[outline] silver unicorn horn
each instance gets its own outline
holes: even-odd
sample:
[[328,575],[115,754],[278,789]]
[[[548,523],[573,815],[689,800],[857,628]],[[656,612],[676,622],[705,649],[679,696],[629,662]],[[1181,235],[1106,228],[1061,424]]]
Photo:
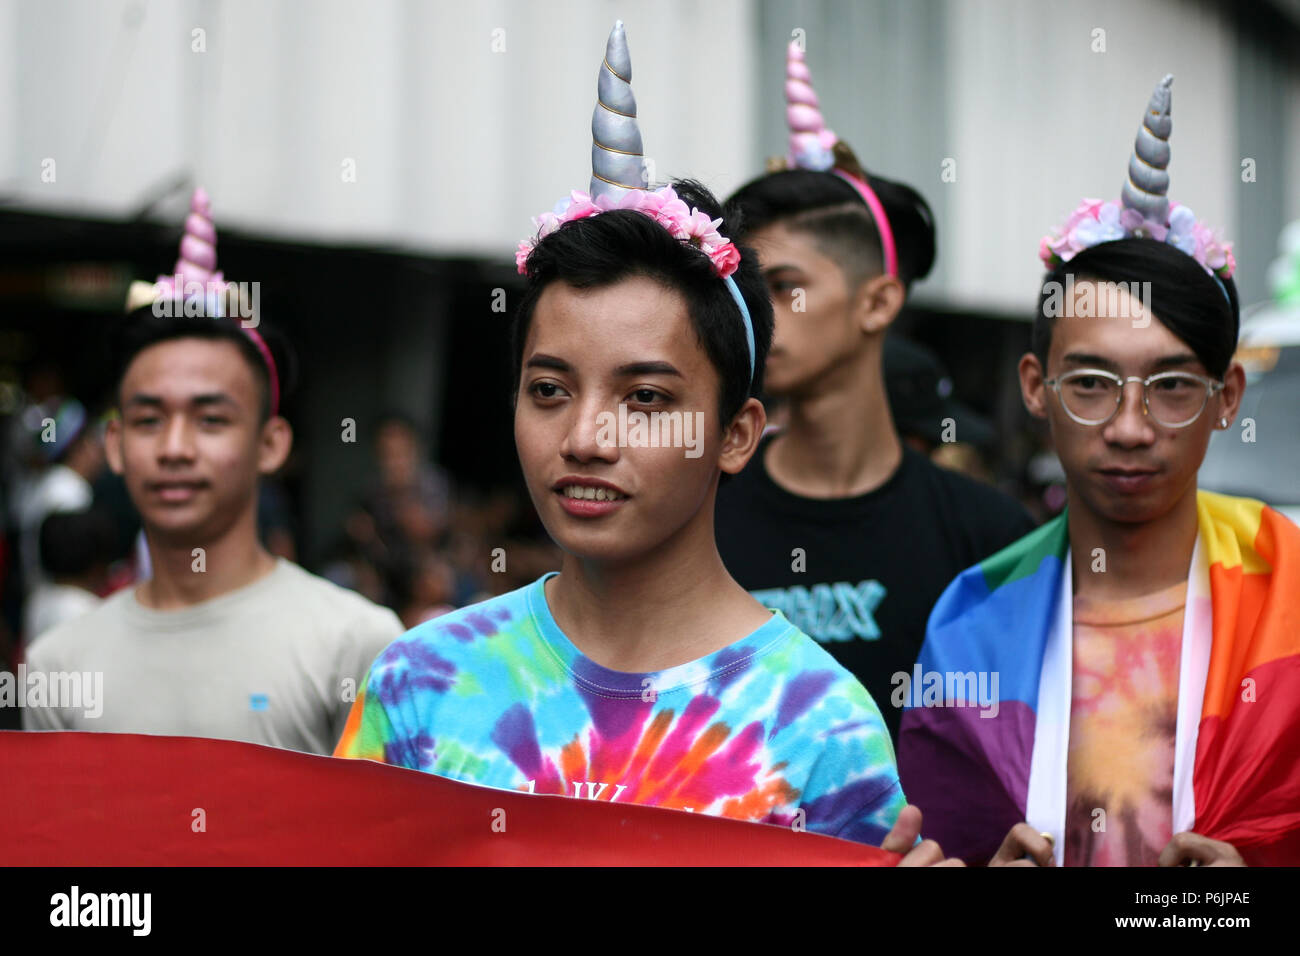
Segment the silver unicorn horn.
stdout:
[[1167,195],[1170,180],[1167,171],[1171,154],[1169,140],[1172,124],[1170,113],[1172,75],[1166,75],[1156,87],[1150,98],[1128,167],[1128,179],[1123,187],[1121,199],[1123,207],[1138,211],[1145,219],[1162,224],[1167,222],[1169,205]]
[[623,23],[620,19],[615,24],[608,37],[605,55],[598,77],[598,100],[592,116],[592,172],[590,191],[591,197],[608,196],[616,200],[634,189],[644,189],[642,169],[642,141],[636,118],[636,103],[631,86],[631,65]]

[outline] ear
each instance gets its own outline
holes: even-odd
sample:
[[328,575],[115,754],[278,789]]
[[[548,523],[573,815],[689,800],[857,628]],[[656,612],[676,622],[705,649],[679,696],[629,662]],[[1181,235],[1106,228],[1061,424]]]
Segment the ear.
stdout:
[[907,294],[900,279],[887,275],[880,275],[862,282],[858,288],[853,305],[856,320],[861,330],[869,334],[883,334],[900,312]]
[[722,471],[731,474],[737,474],[745,467],[757,448],[766,424],[766,412],[760,401],[754,398],[749,398],[733,419],[724,435],[719,454],[719,466]]
[[1245,370],[1239,361],[1232,361],[1223,378],[1224,387],[1218,395],[1219,411],[1215,418],[1214,424],[1217,428],[1220,418],[1227,418],[1229,428],[1235,420],[1240,407],[1246,385]]
[[1023,401],[1026,408],[1032,416],[1045,419],[1047,415],[1047,387],[1044,383],[1044,371],[1037,356],[1031,352],[1023,355],[1018,364],[1018,371]]
[[111,471],[117,475],[122,475],[124,457],[121,446],[123,430],[120,412],[110,417],[106,425],[104,445],[106,459]]
[[283,465],[291,450],[293,437],[291,426],[284,417],[274,416],[262,425],[258,443],[258,470],[260,475],[271,475]]

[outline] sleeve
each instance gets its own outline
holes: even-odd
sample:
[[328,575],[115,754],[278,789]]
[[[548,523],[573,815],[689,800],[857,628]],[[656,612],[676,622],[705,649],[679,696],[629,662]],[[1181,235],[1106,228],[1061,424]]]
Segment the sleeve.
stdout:
[[[62,708],[51,706],[29,707],[20,710],[23,730],[70,730],[74,728],[66,719]],[[49,652],[49,637],[44,635],[38,643],[33,643],[28,649],[26,657],[26,669],[29,673],[34,672],[50,673],[58,668],[53,667]],[[24,693],[24,688],[18,687],[18,693]]]
[[892,741],[877,707],[864,690],[853,698],[860,716],[850,723],[852,728],[823,736],[824,748],[810,775],[800,804],[807,816],[807,830],[878,847],[891,830],[906,802],[898,775]]
[[339,740],[349,720],[350,711],[361,696],[359,690],[368,672],[378,656],[395,640],[402,635],[405,629],[395,614],[390,609],[375,607],[372,614],[364,615],[350,631],[339,659],[339,671],[336,682],[336,703],[329,727],[334,740]]
[[420,653],[419,639],[405,636],[391,643],[375,660],[350,711],[335,751],[334,756],[368,759],[410,769],[432,772],[435,750],[431,715],[419,702],[422,679],[418,667],[412,667],[411,657]]
[[380,762],[389,763],[389,743],[395,738],[395,729],[382,702],[370,692],[371,679],[368,675],[350,709],[343,729],[333,755],[337,757],[374,760]]

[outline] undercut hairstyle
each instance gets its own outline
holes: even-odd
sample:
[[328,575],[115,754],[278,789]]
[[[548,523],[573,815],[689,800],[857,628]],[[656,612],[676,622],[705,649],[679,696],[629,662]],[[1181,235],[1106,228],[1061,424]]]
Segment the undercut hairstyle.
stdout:
[[[865,201],[853,186],[834,173],[795,169],[766,174],[742,186],[727,202],[727,210],[742,217],[745,238],[776,222],[793,231],[811,235],[818,249],[839,265],[851,288],[884,273],[884,258],[879,229]],[[868,174],[867,181],[883,207],[895,240],[900,279],[906,289],[929,274],[935,261],[936,237],[933,215],[925,199],[908,185]]]
[[[515,400],[521,378],[524,346],[537,303],[545,288],[557,281],[582,290],[606,287],[632,277],[647,277],[683,295],[696,339],[719,375],[719,414],[724,427],[730,423],[749,397],[757,397],[761,390],[764,367],[773,332],[773,311],[754,251],[736,243],[741,259],[733,277],[750,313],[754,333],[755,363],[751,382],[748,346],[741,311],[707,255],[694,246],[673,237],[661,224],[634,210],[613,210],[564,224],[537,244],[526,263],[528,285],[515,315],[511,338]],[[726,219],[716,198],[700,183],[685,179],[672,184],[680,200],[715,219],[724,219],[717,231],[734,242],[732,221]]]
[[1215,279],[1194,258],[1167,243],[1148,238],[1129,238],[1105,242],[1081,251],[1067,263],[1058,266],[1044,277],[1031,335],[1031,348],[1046,371],[1055,320],[1053,301],[1059,303],[1069,276],[1075,284],[1088,280],[1114,283],[1133,289],[1142,289],[1141,283],[1150,282],[1150,300],[1142,303],[1152,316],[1189,347],[1213,378],[1223,379],[1236,348],[1240,324],[1239,299],[1232,279]]
[[[270,374],[261,352],[241,326],[242,318],[226,316],[156,316],[150,304],[136,309],[121,319],[110,333],[110,347],[115,369],[115,392],[120,406],[122,382],[131,363],[145,349],[167,341],[189,338],[233,342],[252,369],[259,388],[259,423],[265,423],[270,417]],[[279,385],[281,410],[297,379],[297,358],[286,338],[260,321],[256,330],[266,344],[275,363]]]

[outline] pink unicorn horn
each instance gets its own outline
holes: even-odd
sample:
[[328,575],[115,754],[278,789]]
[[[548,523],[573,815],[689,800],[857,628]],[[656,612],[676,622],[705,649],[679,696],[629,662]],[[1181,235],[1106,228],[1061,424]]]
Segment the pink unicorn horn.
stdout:
[[126,308],[128,312],[161,298],[176,298],[185,296],[185,286],[196,283],[202,286],[204,299],[211,294],[221,295],[226,289],[223,273],[216,271],[216,232],[211,213],[211,205],[207,192],[199,186],[193,193],[180,244],[179,255],[172,274],[159,276],[155,283],[133,282],[128,290]]
[[791,167],[821,171],[829,170],[834,164],[832,150],[839,138],[826,127],[803,50],[797,41],[791,41],[787,55],[785,93],[787,104],[786,114],[789,131],[789,150],[788,161]]

